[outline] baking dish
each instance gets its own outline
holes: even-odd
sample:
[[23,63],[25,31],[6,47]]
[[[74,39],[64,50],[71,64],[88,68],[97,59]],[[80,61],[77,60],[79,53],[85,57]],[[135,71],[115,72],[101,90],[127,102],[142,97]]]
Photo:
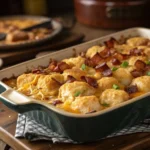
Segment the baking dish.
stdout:
[[[150,112],[149,111],[150,105],[149,101],[150,93],[145,94],[126,102],[120,104],[116,106],[99,112],[88,114],[83,115],[79,114],[73,114],[59,109],[51,105],[41,102],[35,100],[25,96],[12,89],[2,82],[0,82],[0,100],[10,108],[20,113],[23,113],[28,116],[37,121],[50,128],[54,131],[65,136],[70,138],[75,141],[82,142],[94,141],[104,137],[116,131],[126,127],[134,125],[145,118],[145,117],[149,116]],[[0,80],[6,77],[8,78],[12,76],[17,76],[25,72],[30,69],[39,65],[46,66],[48,65],[50,58],[60,60],[72,56],[76,53],[74,52],[79,53],[86,50],[90,47],[96,45],[101,44],[105,41],[113,37],[119,40],[123,36],[126,38],[133,36],[142,36],[150,38],[150,30],[143,28],[132,28],[114,34],[97,39],[86,43],[68,48],[30,61],[26,62],[20,64],[0,71]]]

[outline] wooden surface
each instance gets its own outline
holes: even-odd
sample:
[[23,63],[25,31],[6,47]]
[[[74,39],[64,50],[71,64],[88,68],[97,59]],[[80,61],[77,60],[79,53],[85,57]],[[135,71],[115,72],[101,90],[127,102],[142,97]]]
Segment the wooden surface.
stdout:
[[77,144],[52,144],[50,141],[30,142],[24,139],[15,138],[14,136],[16,124],[17,115],[18,114],[13,111],[9,109],[3,104],[0,101],[0,137],[2,140],[3,141],[9,145],[15,150],[149,150],[150,148],[150,133],[144,133],[134,134],[123,136],[107,139],[96,142],[76,145]]

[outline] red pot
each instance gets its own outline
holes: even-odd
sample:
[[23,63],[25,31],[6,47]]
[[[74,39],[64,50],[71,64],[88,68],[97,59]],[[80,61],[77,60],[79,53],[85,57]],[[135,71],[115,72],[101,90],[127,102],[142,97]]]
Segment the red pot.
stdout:
[[150,27],[150,16],[149,12],[150,8],[150,1],[148,0],[74,0],[75,12],[76,16],[78,21],[84,24],[89,25],[95,27],[109,28],[113,29],[124,28],[139,26],[143,26]]

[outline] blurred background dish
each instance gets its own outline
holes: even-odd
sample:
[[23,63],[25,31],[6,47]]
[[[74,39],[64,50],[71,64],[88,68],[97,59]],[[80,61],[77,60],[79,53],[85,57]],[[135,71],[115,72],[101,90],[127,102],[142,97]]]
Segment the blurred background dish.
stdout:
[[[5,39],[0,41],[0,49],[11,50],[14,48],[22,47],[31,46],[45,42],[49,40],[53,37],[57,35],[62,30],[62,26],[61,23],[58,22],[47,17],[39,16],[30,16],[22,15],[20,16],[13,16],[1,17],[0,20],[0,33],[6,33],[7,35]],[[33,26],[34,25],[39,24],[46,21],[49,21],[49,27],[42,27],[34,29],[30,31],[23,31],[22,29]]]
[[148,0],[74,0],[75,12],[78,21],[81,23],[94,27],[98,27],[108,29],[117,29],[133,27],[138,26],[146,26],[146,27],[150,26],[149,13],[150,5],[150,1]]

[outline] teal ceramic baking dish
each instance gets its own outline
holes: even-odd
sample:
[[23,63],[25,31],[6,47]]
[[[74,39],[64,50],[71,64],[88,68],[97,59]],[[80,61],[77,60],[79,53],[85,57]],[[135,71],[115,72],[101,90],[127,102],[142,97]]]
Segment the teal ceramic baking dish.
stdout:
[[[120,104],[114,107],[101,111],[95,113],[87,114],[75,114],[64,111],[49,104],[42,102],[37,101],[26,96],[21,94],[9,87],[0,80],[0,100],[7,106],[15,111],[20,113],[24,113],[25,115],[50,128],[54,131],[75,141],[80,142],[85,142],[94,141],[104,137],[116,131],[126,127],[132,126],[138,123],[150,115],[150,93],[148,93]],[[73,56],[74,52],[79,53],[86,50],[90,47],[99,44],[101,44],[112,37],[118,39],[123,36],[125,37],[138,36],[142,36],[150,38],[150,30],[143,28],[132,28],[113,34],[79,45],[68,48],[55,53],[49,54],[40,58],[25,62],[6,69],[0,71],[0,78],[1,80],[6,77],[8,78],[12,76],[17,76],[22,73],[30,69],[39,65],[47,66],[51,57],[58,60]]]

